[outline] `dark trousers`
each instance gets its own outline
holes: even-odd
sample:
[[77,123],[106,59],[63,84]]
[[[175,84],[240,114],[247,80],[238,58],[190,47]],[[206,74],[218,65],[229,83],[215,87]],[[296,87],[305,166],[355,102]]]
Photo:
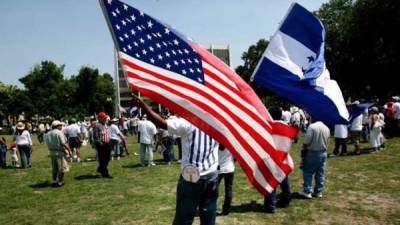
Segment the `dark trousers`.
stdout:
[[166,148],[164,152],[163,153],[164,161],[167,162],[171,162],[175,160],[174,158],[173,145],[173,141],[172,137],[167,137],[162,139],[162,143],[165,147]]
[[200,221],[200,225],[214,225],[216,218],[216,204],[218,196],[218,177],[217,173],[212,173],[201,177],[197,183],[193,183],[185,181],[182,176],[180,176],[177,187],[176,210],[173,225],[192,225],[196,212],[197,207],[199,207]]
[[99,165],[97,169],[97,173],[98,171],[101,175],[106,177],[110,175],[109,174],[107,167],[110,160],[111,150],[110,144],[108,143],[106,144],[97,145],[96,147],[98,151],[98,157]]
[[222,213],[224,214],[229,213],[231,205],[232,199],[232,190],[234,174],[233,172],[231,173],[227,173],[219,174],[218,177],[218,186],[223,178],[224,179],[225,195],[224,201],[222,209]]
[[30,166],[31,166],[31,149],[29,145],[18,145],[18,150],[20,155],[21,163],[22,168],[26,168]]
[[339,153],[339,149],[341,146],[341,154],[346,154],[347,152],[347,139],[345,138],[335,138],[335,146],[333,152],[334,155],[338,155]]
[[[291,201],[291,196],[290,185],[288,177],[287,177],[280,183],[281,191],[282,191],[279,202],[279,205],[285,207],[289,205]],[[277,202],[276,197],[276,189],[268,195],[264,197],[264,208],[265,210],[270,212],[274,212],[276,207]]]
[[5,168],[6,166],[6,151],[3,151],[1,148],[0,151],[0,166]]

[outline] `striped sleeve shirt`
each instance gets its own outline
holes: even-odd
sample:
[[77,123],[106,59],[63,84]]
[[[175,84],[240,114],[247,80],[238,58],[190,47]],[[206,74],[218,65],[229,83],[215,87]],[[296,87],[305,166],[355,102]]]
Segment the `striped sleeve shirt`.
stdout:
[[181,137],[182,147],[182,168],[189,164],[194,165],[198,168],[201,176],[208,174],[217,170],[218,164],[218,153],[219,143],[199,129],[181,117],[167,120],[168,133]]

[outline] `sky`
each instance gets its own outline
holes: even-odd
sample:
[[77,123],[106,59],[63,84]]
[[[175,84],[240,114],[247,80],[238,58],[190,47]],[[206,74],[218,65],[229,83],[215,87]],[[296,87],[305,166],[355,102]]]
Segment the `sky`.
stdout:
[[[23,88],[23,85],[17,80],[28,74],[36,64],[40,64],[44,60],[50,60],[59,65],[65,64],[64,76],[76,75],[82,66],[91,66],[99,69],[100,73],[109,73],[114,77],[114,45],[98,1],[90,0],[0,0],[0,81],[7,84],[13,84]],[[278,28],[279,24],[293,1],[287,0],[164,0],[123,0],[124,2],[173,27],[198,43],[229,44],[231,52],[231,67],[234,68],[242,64],[241,55],[252,45],[262,38],[269,39]],[[318,10],[322,4],[329,0],[298,0],[297,2],[311,11]]]

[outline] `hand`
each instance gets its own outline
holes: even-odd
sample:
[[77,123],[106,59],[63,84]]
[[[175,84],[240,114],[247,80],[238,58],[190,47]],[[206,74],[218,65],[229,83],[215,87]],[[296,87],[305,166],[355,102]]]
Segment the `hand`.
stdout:
[[132,102],[133,104],[138,106],[141,107],[142,107],[143,103],[144,104],[143,100],[133,93],[131,93],[132,97]]

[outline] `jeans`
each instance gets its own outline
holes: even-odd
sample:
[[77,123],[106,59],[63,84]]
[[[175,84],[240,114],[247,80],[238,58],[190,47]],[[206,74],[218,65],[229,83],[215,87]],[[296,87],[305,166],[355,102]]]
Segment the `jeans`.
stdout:
[[6,151],[3,151],[3,149],[0,149],[0,166],[5,168],[6,166]]
[[171,162],[175,160],[174,158],[173,145],[173,139],[171,137],[167,137],[162,139],[162,143],[165,147],[166,149],[163,153],[164,161],[167,162]]
[[111,139],[110,142],[111,147],[111,151],[112,151],[114,156],[121,156],[120,148],[119,144],[119,140]]
[[153,164],[153,153],[152,144],[146,144],[140,143],[140,163],[143,165],[145,165],[145,157],[146,151],[148,154],[148,160],[149,166],[152,162]]
[[21,160],[21,164],[22,168],[26,168],[32,164],[31,159],[31,149],[29,145],[18,145],[18,148]]
[[[281,191],[282,191],[279,202],[282,206],[286,206],[290,204],[291,200],[291,196],[290,185],[288,177],[287,177],[280,183]],[[276,189],[268,195],[264,197],[264,209],[267,211],[275,211],[276,205]]]
[[223,178],[224,179],[225,193],[224,201],[222,209],[223,214],[224,213],[229,213],[231,205],[232,199],[232,190],[234,175],[233,171],[232,173],[227,173],[219,174],[218,177],[218,186]]
[[214,225],[216,218],[216,204],[218,196],[218,184],[217,180],[218,176],[216,172],[201,177],[197,183],[191,183],[184,180],[182,176],[180,176],[177,187],[176,210],[173,225],[192,225],[196,212],[197,207],[199,207],[200,221],[200,225]]
[[[323,191],[324,181],[324,177],[325,169],[327,154],[325,150],[321,151],[307,151],[303,164],[303,192],[308,194],[312,193],[317,194],[322,192]],[[312,188],[312,180],[313,174],[315,177],[315,187],[313,192]]]

